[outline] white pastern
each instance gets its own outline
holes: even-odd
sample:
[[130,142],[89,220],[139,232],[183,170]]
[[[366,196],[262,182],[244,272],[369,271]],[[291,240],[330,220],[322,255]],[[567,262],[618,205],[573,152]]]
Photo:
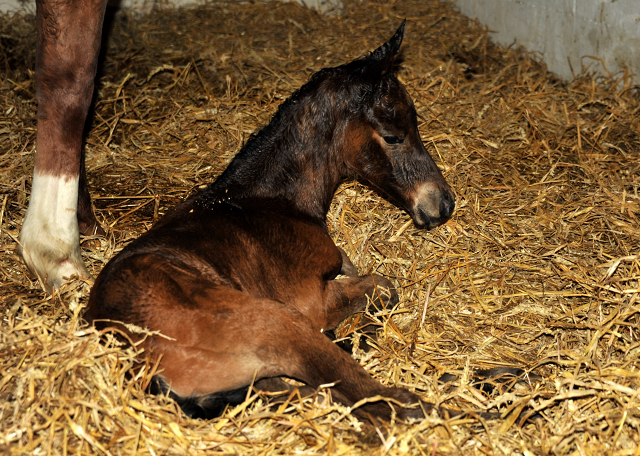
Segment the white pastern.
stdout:
[[55,176],[40,174],[36,171],[34,175],[30,201],[21,231],[19,251],[31,272],[38,276],[49,292],[53,287],[58,288],[66,280],[75,274],[85,277],[90,277],[81,257],[77,216],[78,190],[78,177],[62,176]]

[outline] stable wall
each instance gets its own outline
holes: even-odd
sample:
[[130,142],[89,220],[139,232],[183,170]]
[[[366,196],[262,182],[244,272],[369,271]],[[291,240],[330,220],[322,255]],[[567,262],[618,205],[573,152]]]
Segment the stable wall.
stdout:
[[503,45],[521,45],[529,50],[539,52],[551,71],[565,79],[572,79],[572,69],[577,74],[584,67],[602,74],[619,71],[626,67],[634,74],[640,75],[640,0],[455,0],[455,4],[463,14],[477,19],[491,30],[493,40]]
[[[495,41],[504,45],[521,45],[529,50],[538,52],[550,70],[565,79],[571,79],[574,73],[580,73],[583,67],[603,74],[614,73],[627,67],[633,74],[640,75],[640,0],[452,0],[462,13],[478,20],[489,28]],[[140,11],[150,11],[155,3],[181,5],[202,3],[204,0],[110,0],[114,4]],[[35,11],[35,0],[0,0],[0,12]],[[294,0],[325,12],[341,4],[341,0]]]

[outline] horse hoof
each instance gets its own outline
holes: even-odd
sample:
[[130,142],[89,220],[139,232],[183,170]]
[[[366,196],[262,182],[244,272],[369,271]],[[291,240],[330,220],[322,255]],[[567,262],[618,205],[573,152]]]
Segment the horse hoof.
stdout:
[[61,251],[56,251],[41,243],[34,243],[28,242],[23,238],[18,250],[30,272],[37,277],[40,282],[47,293],[51,294],[54,289],[59,289],[63,284],[74,276],[85,278],[91,278],[90,274],[86,268],[81,258],[79,244],[77,248],[70,248],[68,255],[63,255]]

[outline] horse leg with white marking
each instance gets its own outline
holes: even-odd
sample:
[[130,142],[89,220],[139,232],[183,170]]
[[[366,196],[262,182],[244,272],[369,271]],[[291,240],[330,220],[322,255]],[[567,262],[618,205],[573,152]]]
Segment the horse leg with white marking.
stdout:
[[71,0],[63,1],[39,0],[36,6],[36,18],[38,35],[35,80],[38,115],[35,163],[30,202],[21,231],[19,251],[28,267],[40,280],[50,293],[72,275],[90,277],[81,257],[78,232],[95,233],[99,228],[93,212],[84,176],[82,149],[83,130],[93,93],[106,0]]

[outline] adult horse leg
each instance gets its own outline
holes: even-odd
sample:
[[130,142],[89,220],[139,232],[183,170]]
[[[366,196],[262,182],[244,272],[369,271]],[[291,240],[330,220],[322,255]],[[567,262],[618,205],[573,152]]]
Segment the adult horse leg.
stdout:
[[90,276],[81,258],[79,242],[79,222],[84,232],[94,232],[98,225],[92,210],[83,170],[84,161],[81,152],[83,130],[93,92],[106,0],[70,0],[62,1],[38,0],[36,7],[36,18],[38,36],[35,79],[38,114],[35,163],[30,202],[21,231],[19,250],[29,268],[41,281],[48,291],[58,287],[71,275]]

